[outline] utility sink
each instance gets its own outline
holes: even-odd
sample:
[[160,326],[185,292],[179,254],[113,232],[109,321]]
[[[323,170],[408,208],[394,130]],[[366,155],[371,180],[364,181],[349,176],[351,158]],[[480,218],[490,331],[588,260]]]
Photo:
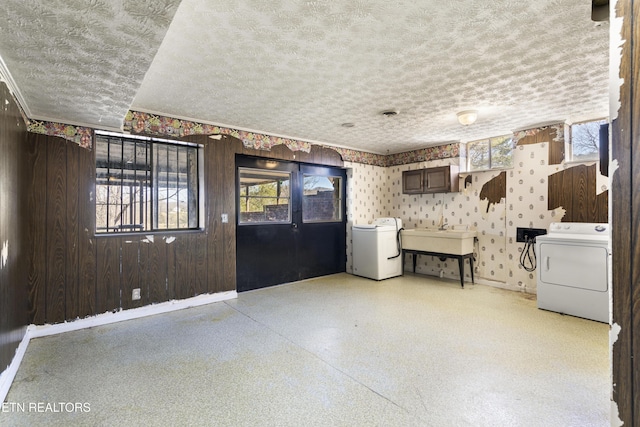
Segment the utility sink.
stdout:
[[401,231],[402,243],[402,249],[456,255],[464,255],[473,253],[474,243],[474,238],[477,237],[477,231],[468,229],[467,227],[442,230],[431,228],[424,228],[406,229]]

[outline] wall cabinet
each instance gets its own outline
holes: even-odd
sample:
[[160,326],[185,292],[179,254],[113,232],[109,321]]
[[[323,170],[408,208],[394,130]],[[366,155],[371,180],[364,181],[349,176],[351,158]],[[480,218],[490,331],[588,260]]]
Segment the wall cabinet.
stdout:
[[454,192],[459,192],[459,167],[453,165],[438,167],[405,171],[404,170],[402,179],[403,193],[408,194],[437,193]]

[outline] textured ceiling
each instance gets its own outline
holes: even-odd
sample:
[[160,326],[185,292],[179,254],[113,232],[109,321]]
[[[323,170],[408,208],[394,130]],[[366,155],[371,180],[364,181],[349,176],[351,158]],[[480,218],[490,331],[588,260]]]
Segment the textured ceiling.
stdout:
[[[46,1],[4,0],[0,16],[0,54],[33,118],[51,118],[62,122],[88,124],[97,127],[120,127],[127,109],[147,112],[385,154],[405,151],[453,141],[466,141],[501,135],[537,124],[605,117],[608,113],[608,25],[592,23],[590,0],[458,0],[446,2],[433,0],[191,0],[173,1]],[[456,123],[456,111],[479,109],[478,122],[465,128]],[[400,113],[390,118],[379,113],[392,108]]]
[[3,0],[0,9],[0,56],[4,62],[4,74],[9,74],[13,81],[13,90],[29,118],[100,127],[120,128],[124,117],[162,41],[180,1],[172,0]]

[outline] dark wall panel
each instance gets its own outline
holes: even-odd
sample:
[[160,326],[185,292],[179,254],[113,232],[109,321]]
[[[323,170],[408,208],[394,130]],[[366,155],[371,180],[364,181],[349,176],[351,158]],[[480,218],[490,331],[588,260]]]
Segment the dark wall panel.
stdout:
[[119,237],[110,237],[108,238],[97,239],[97,266],[96,301],[96,314],[100,314],[109,311],[114,311],[120,307],[120,239]]
[[92,151],[74,148],[71,144],[70,149],[77,151],[79,159],[78,166],[78,227],[79,233],[78,246],[78,288],[77,313],[78,317],[83,318],[92,314],[96,313],[96,245],[96,241],[93,231],[95,227],[95,207],[94,203],[95,187],[95,163]]
[[625,17],[621,21],[620,36],[622,52],[619,73],[622,84],[619,90],[620,110],[611,114],[618,117],[612,123],[611,158],[618,162],[618,170],[610,172],[612,205],[612,237],[613,283],[612,287],[613,301],[612,323],[618,326],[612,348],[612,398],[618,413],[612,412],[612,421],[617,416],[621,422],[611,425],[640,426],[640,320],[640,240],[638,236],[640,220],[640,51],[636,37],[640,39],[640,0],[621,0],[612,4],[616,17]]
[[46,265],[47,261],[46,248],[47,225],[45,220],[47,210],[46,202],[47,188],[46,184],[47,180],[46,174],[47,170],[47,138],[40,135],[28,134],[28,145],[29,150],[28,161],[31,166],[29,185],[30,191],[26,193],[28,210],[30,214],[28,218],[27,236],[29,265],[28,272],[28,301],[30,322],[37,324],[44,324],[46,308]]
[[65,281],[65,317],[68,319],[78,318],[79,314],[79,253],[77,249],[79,242],[79,176],[78,172],[80,155],[79,150],[70,149],[66,157],[66,187],[65,191],[66,199],[66,206],[65,210],[66,218],[66,261],[65,272],[66,276]]
[[46,224],[47,235],[46,242],[46,284],[45,289],[46,303],[45,322],[52,322],[56,319],[65,318],[66,259],[67,255],[66,248],[67,235],[66,170],[67,145],[65,141],[57,139],[47,144],[47,172],[46,176],[47,182],[46,207],[47,211]]
[[142,306],[142,299],[138,300],[132,300],[132,292],[134,288],[138,288],[141,281],[142,270],[145,266],[139,262],[140,258],[140,243],[138,239],[130,239],[124,238],[122,246],[121,274],[122,278],[122,288],[121,303],[123,310]]
[[3,254],[0,266],[0,371],[10,364],[17,348],[25,333],[28,324],[27,289],[29,260],[27,243],[28,217],[27,196],[30,190],[29,176],[31,167],[29,161],[33,152],[28,142],[25,126],[17,105],[5,84],[0,81],[0,101],[4,107],[0,111],[0,250]]
[[577,165],[550,175],[548,181],[548,209],[552,210],[560,207],[564,208],[566,212],[562,219],[563,222],[608,222],[608,192],[604,192],[598,195],[596,186],[597,176],[596,164],[589,166]]
[[[175,242],[170,245],[168,250],[167,245],[160,235],[154,235],[152,241],[149,237],[144,239],[143,244],[148,247],[148,268],[147,283],[149,303],[157,303],[167,301],[169,298],[167,292],[168,288],[167,283],[167,253],[171,254],[175,257]],[[175,287],[180,289],[181,285],[179,276],[176,275]]]

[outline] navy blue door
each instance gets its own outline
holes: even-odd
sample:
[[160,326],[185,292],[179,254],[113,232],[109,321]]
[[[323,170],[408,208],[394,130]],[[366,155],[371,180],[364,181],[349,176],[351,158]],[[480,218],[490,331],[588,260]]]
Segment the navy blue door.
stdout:
[[236,159],[236,200],[237,204],[236,233],[237,291],[244,291],[346,271],[346,228],[345,207],[346,173],[343,169],[250,157],[238,155]]

